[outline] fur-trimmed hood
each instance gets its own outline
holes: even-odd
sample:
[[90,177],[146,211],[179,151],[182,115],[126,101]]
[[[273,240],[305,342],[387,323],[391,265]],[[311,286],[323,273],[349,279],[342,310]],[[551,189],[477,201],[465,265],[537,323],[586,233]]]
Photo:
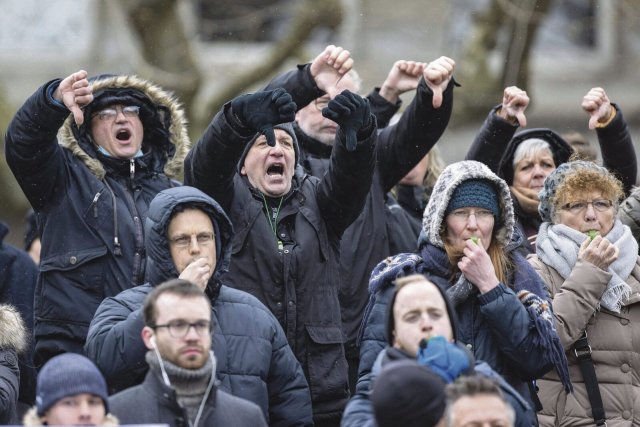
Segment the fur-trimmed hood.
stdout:
[[513,206],[509,188],[505,182],[495,174],[484,164],[476,161],[460,161],[447,166],[439,177],[434,186],[430,199],[423,216],[423,227],[420,240],[425,240],[438,247],[445,248],[441,235],[445,213],[454,190],[463,182],[470,179],[487,179],[495,185],[499,196],[501,217],[496,224],[499,228],[494,234],[498,242],[504,247],[511,241],[514,231],[515,220]]
[[16,308],[7,304],[0,304],[0,348],[5,349],[12,349],[19,353],[23,352],[26,348],[28,344],[27,332],[24,322]]
[[[37,410],[36,407],[31,407],[25,414],[22,421],[24,426],[44,426],[43,422],[37,414]],[[99,425],[104,426],[118,426],[119,422],[117,418],[112,414],[106,414],[104,421]]]
[[104,166],[99,159],[88,132],[91,114],[100,108],[111,105],[120,99],[135,100],[137,104],[142,104],[140,115],[144,128],[143,152],[152,151],[159,167],[168,177],[175,178],[182,173],[184,160],[191,144],[187,130],[187,120],[182,106],[174,95],[151,82],[134,75],[119,75],[117,76],[99,76],[91,80],[94,100],[83,109],[85,116],[85,123],[79,127],[75,124],[73,115],[69,115],[58,135],[59,144],[70,151],[83,162],[96,177],[102,179],[105,174]]

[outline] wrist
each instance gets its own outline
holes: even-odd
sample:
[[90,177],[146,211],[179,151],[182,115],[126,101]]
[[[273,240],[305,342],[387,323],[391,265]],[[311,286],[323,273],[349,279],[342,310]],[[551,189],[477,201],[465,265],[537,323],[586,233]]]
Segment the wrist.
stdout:
[[596,125],[596,128],[603,128],[607,126],[612,122],[616,115],[616,109],[612,106],[611,105],[608,113],[609,114],[604,117],[599,119]]
[[399,99],[401,92],[394,86],[390,85],[385,81],[379,90],[379,94],[389,102],[395,104]]

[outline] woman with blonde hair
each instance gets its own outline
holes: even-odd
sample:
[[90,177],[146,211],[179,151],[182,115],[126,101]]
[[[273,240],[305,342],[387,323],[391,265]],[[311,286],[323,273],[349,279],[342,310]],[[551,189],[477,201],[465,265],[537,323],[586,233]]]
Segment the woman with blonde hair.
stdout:
[[584,426],[588,425],[629,426],[640,425],[640,380],[636,374],[640,369],[640,341],[636,325],[640,323],[640,259],[638,255],[638,245],[629,228],[616,218],[620,200],[624,195],[622,183],[606,169],[590,162],[576,161],[562,164],[546,179],[544,188],[540,193],[540,215],[544,221],[537,237],[537,254],[529,260],[545,282],[552,297],[557,331],[568,358],[570,376],[575,392],[569,395],[562,387],[556,374],[550,373],[537,382],[543,409],[538,415],[542,426]]

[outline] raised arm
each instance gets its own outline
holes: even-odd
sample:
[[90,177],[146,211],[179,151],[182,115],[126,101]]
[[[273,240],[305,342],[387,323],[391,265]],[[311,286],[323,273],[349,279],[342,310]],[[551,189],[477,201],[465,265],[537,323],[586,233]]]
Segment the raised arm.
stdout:
[[637,164],[634,146],[625,120],[619,107],[611,102],[603,88],[592,88],[583,98],[582,108],[589,116],[589,128],[596,131],[603,160],[603,165],[612,172],[622,181],[626,196],[630,194],[632,188],[635,184],[637,176]]
[[380,131],[378,138],[377,158],[383,160],[378,163],[378,168],[385,192],[389,190],[419,162],[440,138],[447,126],[451,115],[453,103],[453,74],[455,67],[455,63],[451,58],[441,57],[429,63],[423,72],[414,98],[397,123]]
[[492,109],[475,138],[465,157],[465,160],[475,160],[483,163],[489,167],[493,172],[497,173],[502,156],[509,142],[513,137],[519,126],[526,126],[526,117],[524,113],[529,103],[529,98],[526,92],[514,86],[511,86],[504,89],[502,104]]

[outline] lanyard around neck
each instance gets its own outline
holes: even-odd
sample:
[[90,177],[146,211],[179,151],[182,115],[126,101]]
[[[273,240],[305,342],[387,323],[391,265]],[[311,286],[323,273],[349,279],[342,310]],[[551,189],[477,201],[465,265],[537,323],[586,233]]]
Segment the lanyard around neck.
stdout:
[[269,206],[263,193],[261,193],[263,200],[268,221],[269,221],[269,225],[276,238],[278,248],[279,252],[283,250],[283,242],[278,238],[277,233],[277,221],[284,196],[281,197],[278,206],[275,210],[275,214],[273,216],[273,221],[271,218],[271,214],[272,210]]

